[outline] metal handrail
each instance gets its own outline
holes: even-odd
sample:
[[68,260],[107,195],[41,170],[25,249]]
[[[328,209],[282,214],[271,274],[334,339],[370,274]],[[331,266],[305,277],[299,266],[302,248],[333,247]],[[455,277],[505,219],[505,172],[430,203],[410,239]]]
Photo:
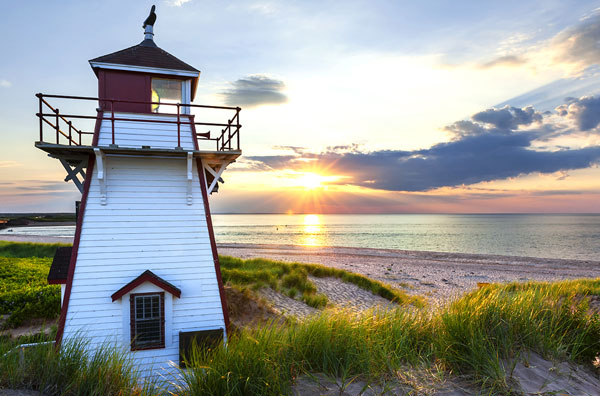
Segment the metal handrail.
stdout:
[[[221,130],[221,135],[215,138],[210,138],[210,131],[206,133],[196,133],[196,139],[201,140],[212,140],[216,142],[217,151],[225,151],[240,150],[240,130],[242,126],[239,122],[239,113],[242,108],[236,107],[175,103],[167,103],[88,97],[78,96],[56,95],[37,93],[36,96],[39,100],[39,111],[35,115],[39,118],[40,136],[40,142],[44,142],[44,123],[53,128],[56,134],[56,144],[61,144],[61,136],[66,138],[69,146],[74,145],[78,146],[82,145],[82,135],[94,135],[92,131],[84,131],[73,126],[72,119],[98,119],[98,115],[61,114],[58,108],[53,107],[45,98],[68,99],[75,100],[98,101],[103,112],[102,118],[111,121],[112,144],[115,144],[115,121],[164,123],[162,124],[177,124],[177,135],[178,147],[181,147],[181,125],[192,125],[225,127]],[[115,105],[120,103],[133,104],[168,106],[176,106],[177,112],[173,114],[157,113],[148,113],[163,115],[176,116],[176,120],[154,120],[134,118],[127,118],[121,115],[115,116]],[[180,112],[182,108],[194,108],[228,110],[235,110],[235,115],[226,123],[194,122],[190,114]],[[60,119],[69,126],[68,134],[60,128]],[[231,143],[234,138],[238,139],[236,147],[232,147]],[[50,113],[44,113],[44,105],[49,109]],[[78,141],[73,139],[74,131],[78,136]],[[105,109],[106,104],[110,104],[109,109]],[[106,113],[110,113],[110,117],[106,117]],[[227,132],[227,140],[224,139]],[[97,112],[102,111],[97,108]],[[50,117],[54,123],[49,120]]]

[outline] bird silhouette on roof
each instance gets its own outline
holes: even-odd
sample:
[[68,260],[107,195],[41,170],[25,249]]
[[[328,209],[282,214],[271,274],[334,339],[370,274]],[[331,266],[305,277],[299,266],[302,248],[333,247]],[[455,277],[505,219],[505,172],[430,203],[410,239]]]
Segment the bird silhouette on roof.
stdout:
[[155,22],[157,17],[155,11],[155,6],[154,4],[151,8],[150,14],[149,15],[144,22],[143,26],[144,30],[149,24],[149,26],[153,26]]

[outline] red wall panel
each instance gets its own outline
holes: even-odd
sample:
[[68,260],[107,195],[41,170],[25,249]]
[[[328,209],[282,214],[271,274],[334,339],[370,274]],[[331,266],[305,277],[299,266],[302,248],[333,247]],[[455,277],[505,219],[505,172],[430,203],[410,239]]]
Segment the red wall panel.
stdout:
[[[102,70],[99,75],[99,97],[102,99],[112,99],[151,102],[151,76],[147,74],[108,70]],[[147,113],[151,112],[151,107],[149,104],[127,103],[114,103],[114,110],[121,112]],[[103,101],[100,107],[106,111],[111,111],[109,102]]]

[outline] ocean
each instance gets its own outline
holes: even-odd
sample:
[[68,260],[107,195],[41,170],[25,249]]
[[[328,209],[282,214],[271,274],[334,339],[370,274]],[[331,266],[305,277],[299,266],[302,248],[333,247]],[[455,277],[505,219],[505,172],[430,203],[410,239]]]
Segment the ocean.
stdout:
[[[406,214],[364,215],[326,215],[233,214],[229,215],[212,215],[217,243],[286,244],[317,246],[337,246],[484,254],[589,260],[600,261],[600,215],[540,214]],[[11,234],[21,234],[57,236],[73,236],[74,226],[14,228]],[[0,235],[9,232],[1,229]]]

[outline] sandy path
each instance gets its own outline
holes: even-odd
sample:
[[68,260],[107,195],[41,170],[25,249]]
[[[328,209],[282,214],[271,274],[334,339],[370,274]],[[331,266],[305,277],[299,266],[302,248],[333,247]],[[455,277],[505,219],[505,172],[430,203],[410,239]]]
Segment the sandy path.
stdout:
[[600,261],[589,261],[469,254],[406,251],[396,250],[335,247],[310,247],[282,245],[222,244],[218,246],[220,254],[246,258],[262,257],[278,260],[317,263],[352,271],[404,288],[409,293],[429,296],[432,300],[441,302],[475,288],[478,282],[505,282],[534,280],[543,281],[590,277],[600,277]]

